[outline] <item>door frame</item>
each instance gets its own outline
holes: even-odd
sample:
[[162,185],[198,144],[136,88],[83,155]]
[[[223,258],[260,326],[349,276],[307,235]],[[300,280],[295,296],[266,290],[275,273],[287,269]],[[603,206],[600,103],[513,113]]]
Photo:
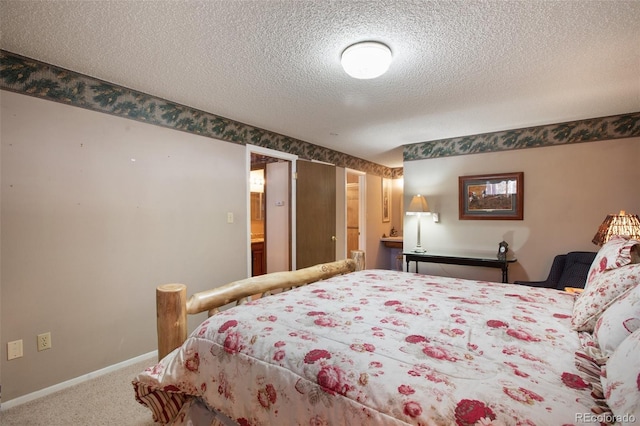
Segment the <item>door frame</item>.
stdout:
[[[291,209],[290,222],[289,224],[291,236],[291,270],[296,270],[296,217],[295,213],[296,209],[296,182],[295,178],[297,171],[296,163],[298,156],[296,155],[254,145],[246,144],[246,170],[245,174],[246,178],[246,201],[247,215],[246,228],[247,236],[251,235],[251,201],[250,186],[251,154],[253,153],[290,161],[291,165],[289,178],[291,187],[290,203]],[[251,276],[251,266],[252,260],[250,238],[247,238],[247,276]]]
[[347,243],[346,239],[347,231],[347,189],[347,175],[350,174],[358,175],[358,182],[359,198],[358,202],[359,228],[358,250],[365,250],[366,246],[366,173],[361,171],[345,168],[345,179],[344,183],[345,189],[345,237],[344,248],[347,258],[349,258],[351,253],[347,253]]

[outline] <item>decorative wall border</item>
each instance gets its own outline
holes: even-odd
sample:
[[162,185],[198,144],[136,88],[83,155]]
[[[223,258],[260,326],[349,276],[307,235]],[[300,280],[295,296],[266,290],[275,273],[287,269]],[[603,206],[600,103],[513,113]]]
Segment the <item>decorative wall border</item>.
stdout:
[[394,169],[330,149],[255,127],[110,83],[72,71],[61,68],[6,51],[0,49],[0,89],[6,90],[134,120],[187,132],[223,141],[242,145],[251,144],[296,155],[303,159],[321,161],[387,178],[402,177],[402,168]]
[[404,145],[403,155],[404,161],[410,161],[443,157],[521,149],[548,146],[636,137],[640,136],[640,111],[627,114],[540,126],[454,138]]
[[[403,176],[403,168],[391,168],[333,150],[182,105],[6,51],[0,49],[0,89],[6,90],[100,112],[242,145],[250,144],[296,155],[303,159],[321,161],[387,178],[398,178]],[[634,137],[640,136],[640,111],[627,114],[468,136],[405,145],[403,151],[404,162],[415,160],[566,144]]]

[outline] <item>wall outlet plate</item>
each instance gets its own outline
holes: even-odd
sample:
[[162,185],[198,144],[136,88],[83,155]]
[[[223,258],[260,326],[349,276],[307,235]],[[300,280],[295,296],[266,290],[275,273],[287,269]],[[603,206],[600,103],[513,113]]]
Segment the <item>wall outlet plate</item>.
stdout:
[[51,336],[50,332],[46,332],[48,333],[39,334],[37,337],[37,351],[41,351],[52,348],[51,347]]

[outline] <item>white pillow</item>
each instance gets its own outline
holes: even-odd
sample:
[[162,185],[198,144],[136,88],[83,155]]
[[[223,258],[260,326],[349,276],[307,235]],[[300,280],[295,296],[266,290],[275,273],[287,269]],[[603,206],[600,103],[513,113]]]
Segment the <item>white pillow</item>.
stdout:
[[640,328],[623,341],[613,353],[607,362],[603,372],[602,383],[605,397],[608,405],[617,421],[623,425],[632,424],[640,420]]
[[613,302],[602,314],[596,323],[593,333],[603,356],[609,357],[626,338],[636,330],[640,328],[640,285],[636,285]]
[[571,323],[574,329],[580,331],[593,331],[596,323],[602,313],[617,299],[629,290],[640,283],[640,264],[628,264],[628,265],[599,273],[576,299],[574,304]]
[[590,267],[587,277],[585,288],[588,288],[598,275],[607,271],[621,267],[631,263],[637,263],[637,247],[640,243],[640,241],[615,235],[606,243],[601,247]]

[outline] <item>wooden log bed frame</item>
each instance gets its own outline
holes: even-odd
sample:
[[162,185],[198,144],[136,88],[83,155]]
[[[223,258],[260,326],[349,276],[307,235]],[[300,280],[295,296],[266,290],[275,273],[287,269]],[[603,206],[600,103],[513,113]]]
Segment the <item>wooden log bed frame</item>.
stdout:
[[178,347],[187,339],[187,316],[207,312],[210,316],[218,313],[220,307],[233,303],[240,305],[252,300],[269,295],[276,290],[283,291],[354,271],[364,269],[364,251],[352,251],[352,258],[338,261],[321,264],[294,271],[276,272],[235,281],[219,287],[194,294],[187,300],[187,287],[183,284],[165,284],[157,287],[156,294],[158,353],[158,359],[161,359]]

